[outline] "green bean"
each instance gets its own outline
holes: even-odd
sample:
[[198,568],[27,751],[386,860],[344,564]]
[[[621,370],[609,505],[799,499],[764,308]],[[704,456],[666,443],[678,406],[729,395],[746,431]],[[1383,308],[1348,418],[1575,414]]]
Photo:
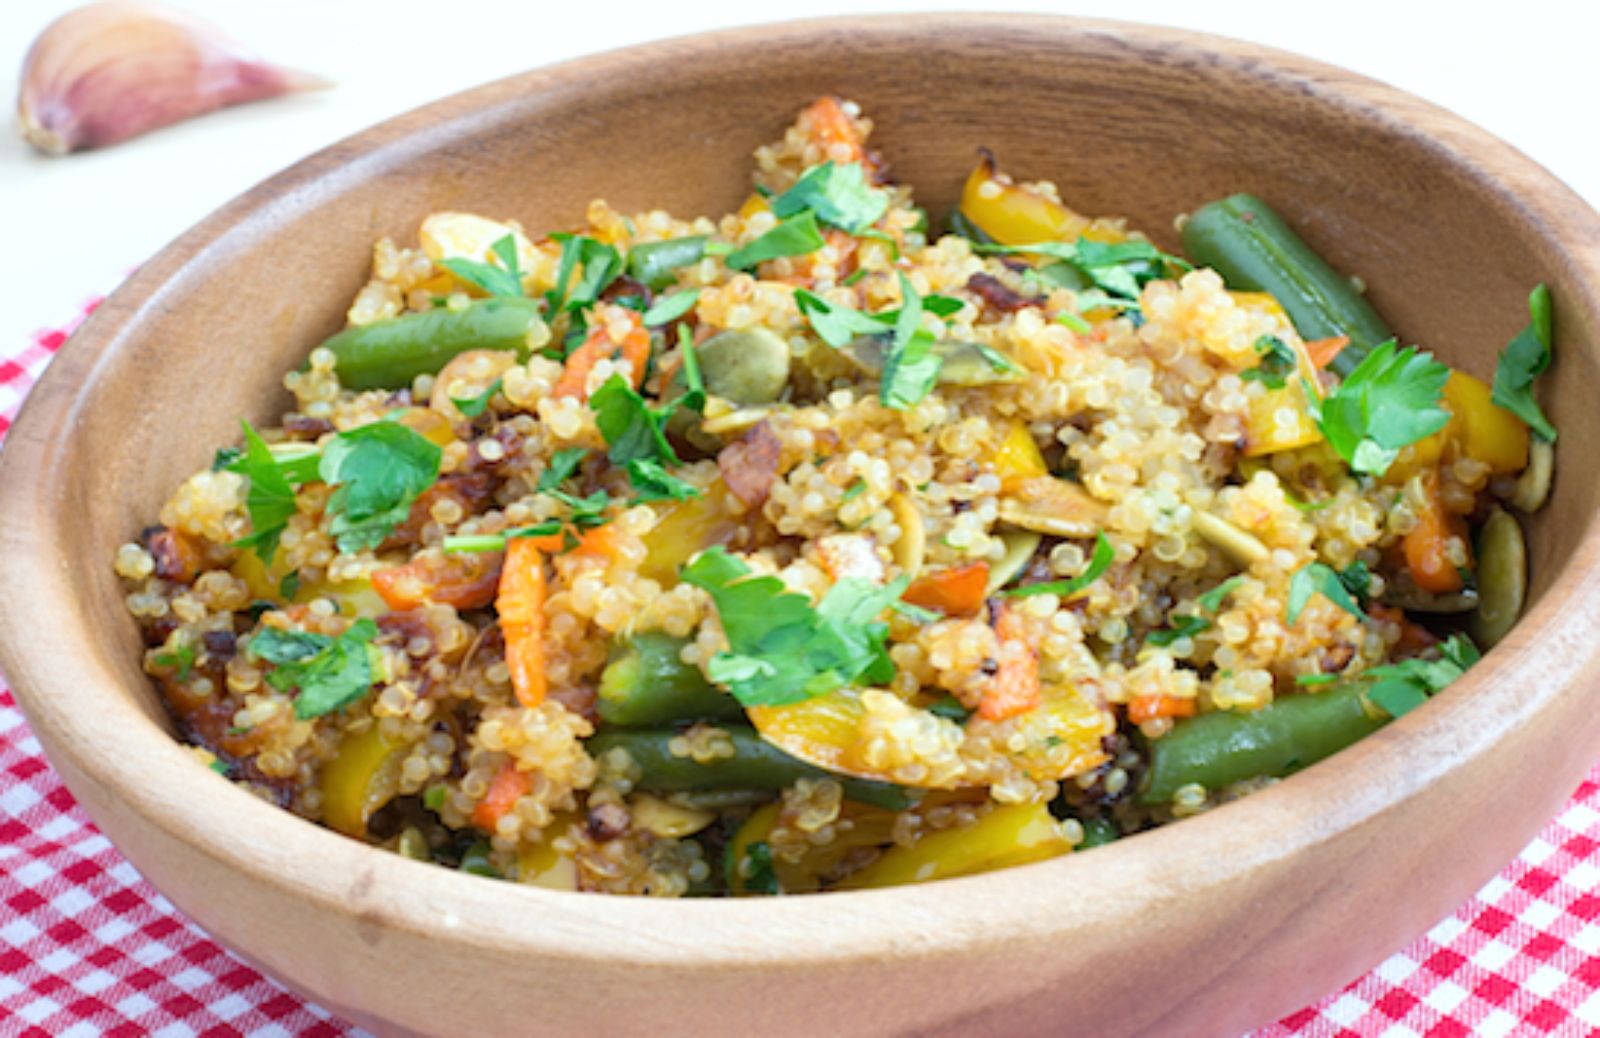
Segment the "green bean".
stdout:
[[1113,821],[1106,818],[1096,818],[1082,823],[1085,835],[1083,841],[1077,845],[1077,850],[1086,850],[1105,845],[1120,838],[1120,831]]
[[416,375],[437,373],[453,356],[471,349],[516,350],[520,357],[526,357],[528,332],[541,320],[538,302],[528,298],[494,298],[476,301],[459,310],[444,308],[404,315],[366,325],[349,327],[321,344],[333,352],[340,381],[347,389],[406,388]]
[[682,661],[680,653],[688,640],[657,632],[647,632],[614,643],[609,661],[599,680],[597,707],[601,720],[609,724],[646,726],[701,719],[742,719],[745,713],[736,699],[708,683],[698,667]]
[[657,292],[676,282],[676,269],[701,261],[704,255],[707,237],[700,235],[635,245],[628,253],[628,266],[631,277]]
[[1243,780],[1267,776],[1281,777],[1319,761],[1380,728],[1389,718],[1369,714],[1360,685],[1345,685],[1324,691],[1287,696],[1251,713],[1215,712],[1177,721],[1167,735],[1149,742],[1150,767],[1138,799],[1146,804],[1169,802],[1180,788],[1194,783],[1214,791]]
[[1263,201],[1247,194],[1237,194],[1202,207],[1190,216],[1182,230],[1183,244],[1192,262],[1215,269],[1231,289],[1268,292],[1280,303],[1300,334],[1308,340],[1348,335],[1351,343],[1336,355],[1330,366],[1340,376],[1348,375],[1372,348],[1394,336],[1385,323],[1357,289],[1323,260]]
[[598,759],[614,749],[623,749],[639,769],[637,789],[664,793],[726,789],[756,789],[779,790],[800,779],[832,778],[842,784],[845,798],[890,810],[902,810],[912,804],[914,798],[902,787],[875,781],[841,777],[795,759],[762,740],[751,727],[725,726],[734,748],[734,755],[701,764],[692,757],[673,755],[669,745],[681,735],[673,730],[645,729],[603,731],[585,742],[588,753]]

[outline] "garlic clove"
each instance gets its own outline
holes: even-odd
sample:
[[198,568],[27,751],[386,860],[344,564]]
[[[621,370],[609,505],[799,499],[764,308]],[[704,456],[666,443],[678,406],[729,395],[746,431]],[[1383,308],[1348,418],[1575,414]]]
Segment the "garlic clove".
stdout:
[[115,0],[76,8],[49,25],[35,41],[24,62],[17,114],[23,137],[41,151],[53,155],[102,146],[223,107],[330,85],[320,77],[264,63],[215,27],[184,12],[156,4]]

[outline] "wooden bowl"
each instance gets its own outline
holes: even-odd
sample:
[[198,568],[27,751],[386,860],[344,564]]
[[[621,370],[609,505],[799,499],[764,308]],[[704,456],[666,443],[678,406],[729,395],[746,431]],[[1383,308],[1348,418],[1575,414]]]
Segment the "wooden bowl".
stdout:
[[1558,368],[1544,389],[1565,448],[1590,442],[1599,421],[1600,219],[1560,183],[1508,146],[1446,113],[1371,80],[1260,47],[1159,29],[1038,17],[956,16],[847,19],[738,30],[642,46],[500,81],[396,119],[308,159],[224,208],[149,262],[100,308],[37,385],[0,463],[0,660],[53,763],[108,836],[173,902],[242,956],[320,1003],[385,1033],[484,1034],[1230,1034],[1331,992],[1446,914],[1503,865],[1570,793],[1600,746],[1600,711],[1593,707],[1600,630],[1600,484],[1566,448],[1553,502],[1531,524],[1532,605],[1513,635],[1439,699],[1345,752],[1245,801],[1096,851],[979,877],[873,892],[772,899],[664,902],[559,893],[482,880],[368,848],[267,805],[208,772],[177,744],[139,665],[139,643],[111,568],[113,549],[153,518],[169,489],[237,435],[240,415],[261,424],[284,409],[279,375],[340,324],[379,234],[410,239],[422,214],[446,207],[517,216],[533,229],[575,223],[595,195],[626,211],[725,212],[748,191],[751,148],[777,135],[806,100],[830,91],[859,100],[879,125],[875,143],[938,216],[952,204],[981,144],[1023,178],[1051,178],[1080,210],[1124,214],[1171,247],[1173,215],[1239,189],[1270,199],[1334,265],[1367,278],[1374,302],[1403,334],[1484,378],[1525,317],[1526,292],[1546,280],[1557,299]]

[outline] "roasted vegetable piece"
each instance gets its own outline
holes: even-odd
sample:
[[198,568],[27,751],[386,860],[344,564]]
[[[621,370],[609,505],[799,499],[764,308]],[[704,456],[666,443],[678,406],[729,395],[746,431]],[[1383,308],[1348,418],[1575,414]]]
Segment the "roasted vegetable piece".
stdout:
[[544,700],[547,689],[543,640],[544,632],[544,608],[546,591],[542,550],[529,538],[514,538],[508,544],[495,604],[505,642],[505,657],[517,699],[525,707],[535,707]]
[[837,889],[867,889],[964,876],[1052,858],[1071,852],[1072,846],[1044,803],[998,805],[970,826],[928,832],[910,847],[894,845],[872,864],[844,878]]
[[381,726],[374,724],[364,731],[346,736],[341,742],[335,757],[324,767],[320,778],[324,822],[339,832],[359,838],[365,837],[368,819],[395,796],[401,765],[410,749],[409,743],[391,741],[382,734]]
[[808,846],[797,860],[772,854],[767,841],[779,818],[781,804],[767,804],[752,814],[730,840],[725,857],[726,881],[729,892],[735,894],[783,893],[788,894],[813,892],[820,889],[828,875],[835,872],[845,859],[866,849],[892,843],[896,813],[867,805],[847,802],[840,808],[840,824],[836,823],[834,837],[825,844]]
[[1341,376],[1349,374],[1371,349],[1394,335],[1357,289],[1323,260],[1264,202],[1248,194],[1237,194],[1198,208],[1183,225],[1182,240],[1189,257],[1196,265],[1214,268],[1232,289],[1269,293],[1281,303],[1304,340],[1348,336],[1351,343],[1332,358],[1329,367]]
[[698,667],[681,661],[681,650],[689,641],[660,632],[644,632],[615,643],[599,683],[597,706],[601,720],[609,724],[637,726],[656,725],[705,719],[723,720],[743,718],[743,710],[739,703],[731,696],[709,684]]
[[706,236],[690,236],[635,245],[628,252],[628,264],[630,276],[654,291],[660,291],[676,282],[676,269],[699,262],[705,254]]
[[1527,569],[1526,548],[1519,523],[1513,515],[1503,510],[1496,510],[1479,532],[1478,542],[1479,564],[1478,570],[1479,602],[1468,626],[1476,643],[1486,650],[1498,643],[1509,631],[1521,612],[1527,589]]
[[1004,245],[1020,245],[1051,241],[1074,241],[1089,225],[1089,220],[1048,197],[1017,185],[998,171],[993,155],[985,151],[965,184],[960,205],[960,215],[991,239]]
[[497,298],[473,302],[459,310],[444,308],[405,315],[367,325],[350,327],[322,343],[336,358],[335,369],[343,385],[349,389],[406,388],[417,375],[437,373],[453,357],[468,350],[515,350],[522,359],[528,355],[530,333],[543,325],[538,303],[533,299]]
[[845,798],[898,811],[912,804],[912,796],[904,789],[887,783],[838,777],[800,761],[764,742],[752,729],[742,726],[725,726],[735,754],[702,764],[692,757],[675,755],[669,745],[682,735],[676,731],[655,729],[603,731],[585,743],[589,754],[598,759],[617,747],[624,750],[641,771],[635,788],[652,792],[698,791],[724,789],[755,789],[780,790],[801,778],[832,778],[842,782]]
[[1215,712],[1177,721],[1165,736],[1149,741],[1150,767],[1138,800],[1148,804],[1169,802],[1180,788],[1194,783],[1213,791],[1247,779],[1266,776],[1281,777],[1315,763],[1380,728],[1389,719],[1376,710],[1369,711],[1359,686],[1349,685],[1318,692],[1287,696],[1251,713]]
[[1113,842],[1120,838],[1121,834],[1114,822],[1105,818],[1098,818],[1083,822],[1084,838],[1077,848],[1079,850],[1087,850]]

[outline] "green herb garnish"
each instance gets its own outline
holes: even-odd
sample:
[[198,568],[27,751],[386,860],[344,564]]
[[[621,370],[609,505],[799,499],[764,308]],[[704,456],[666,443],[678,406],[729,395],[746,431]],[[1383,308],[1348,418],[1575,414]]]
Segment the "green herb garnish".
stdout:
[[[1146,639],[1148,643],[1160,647],[1169,646],[1181,638],[1194,636],[1210,628],[1212,623],[1205,615],[1183,615],[1173,619],[1171,627],[1152,632]],[[1235,576],[1223,582],[1200,596],[1196,601],[1203,613],[1213,614],[1219,611],[1227,595],[1243,582],[1243,576]]]
[[1284,388],[1288,377],[1297,371],[1298,359],[1294,350],[1275,335],[1262,335],[1254,342],[1254,348],[1261,359],[1257,366],[1242,372],[1240,377],[1246,381],[1260,381],[1273,390]]
[[785,220],[755,240],[726,256],[725,265],[734,270],[746,270],[772,259],[789,256],[809,254],[821,248],[826,243],[817,224],[816,214],[808,209]]
[[270,565],[283,530],[296,510],[293,487],[266,443],[248,422],[243,421],[245,447],[242,455],[235,458],[226,466],[227,470],[244,475],[249,481],[246,502],[252,532],[232,546],[253,549],[263,562]]
[[835,348],[845,347],[858,337],[884,335],[889,330],[884,323],[869,315],[846,306],[831,303],[806,289],[800,289],[795,292],[796,304],[821,339]]
[[504,551],[509,540],[522,537],[543,537],[561,533],[564,527],[560,520],[551,519],[530,526],[508,530],[500,534],[470,535],[453,535],[444,537],[440,546],[446,552],[466,552],[470,553]]
[[1075,243],[1045,242],[1016,246],[994,245],[976,245],[975,251],[991,253],[1022,253],[1048,256],[1070,266],[1093,286],[1112,296],[1136,301],[1144,284],[1168,276],[1169,270],[1192,270],[1192,265],[1178,257],[1162,252],[1149,242],[1137,240],[1108,244],[1081,237]]
[[697,304],[700,294],[699,289],[676,292],[665,296],[658,300],[643,313],[642,322],[648,327],[658,327],[666,325],[687,313]]
[[270,627],[258,631],[249,642],[249,655],[275,665],[266,677],[267,682],[280,691],[298,690],[295,702],[295,716],[302,720],[318,717],[343,707],[365,695],[373,685],[375,648],[370,644],[379,632],[376,625],[369,617],[358,620],[337,638],[310,632],[288,631]]
[[632,460],[643,458],[666,464],[676,464],[680,461],[665,435],[664,424],[676,404],[670,404],[662,408],[653,408],[619,375],[614,375],[590,396],[590,406],[595,415],[597,425],[608,446],[608,456],[614,464],[623,465]]
[[840,499],[841,503],[845,503],[853,500],[861,495],[866,490],[867,485],[864,479],[858,478],[843,492]]
[[1455,634],[1439,646],[1440,660],[1409,659],[1396,663],[1369,668],[1361,677],[1376,680],[1368,692],[1368,698],[1376,705],[1397,718],[1414,709],[1458,678],[1481,657],[1477,648],[1465,635]]
[[636,494],[635,501],[640,502],[659,501],[663,500],[678,501],[700,496],[701,492],[696,486],[669,474],[659,462],[645,458],[636,458],[627,462],[628,479]]
[[893,338],[885,355],[880,382],[880,401],[891,409],[906,410],[922,400],[935,386],[943,359],[931,351],[935,341],[932,334],[920,326],[923,310],[923,301],[903,272],[899,276],[903,303],[895,318]]
[[[604,291],[622,272],[624,264],[621,256],[615,248],[583,235],[555,234],[550,237],[563,245],[554,286],[547,295],[550,315],[580,310],[593,305]],[[581,266],[582,274],[573,285],[574,273]]]
[[1295,624],[1312,594],[1318,593],[1343,610],[1363,621],[1366,616],[1336,571],[1322,562],[1312,562],[1294,573],[1291,578],[1287,606],[1287,622],[1291,625]]
[[948,693],[945,697],[929,705],[925,709],[936,716],[964,725],[973,713],[957,699]]
[[1373,349],[1334,392],[1319,401],[1309,385],[1305,394],[1321,432],[1353,471],[1378,475],[1386,472],[1402,448],[1444,428],[1451,414],[1440,406],[1442,389],[1450,374],[1449,368],[1411,346],[1400,350],[1392,339]]
[[178,643],[171,652],[167,652],[156,655],[152,660],[157,664],[164,667],[175,668],[176,672],[175,676],[178,681],[185,681],[189,677],[196,659],[196,652],[189,644]]
[[483,392],[472,397],[462,398],[451,397],[451,402],[464,417],[475,418],[482,414],[487,408],[494,395],[500,392],[503,386],[503,379],[497,377]]
[[745,874],[742,878],[744,890],[749,893],[772,896],[781,895],[781,887],[775,873],[770,845],[765,841],[754,841],[745,847],[744,856],[748,864]]
[[563,448],[554,453],[545,472],[539,478],[536,489],[541,492],[547,492],[558,489],[564,482],[575,474],[589,452],[587,448]]
[[224,447],[215,451],[210,468],[213,472],[228,469],[243,456],[243,451],[238,448],[230,447]]
[[1558,434],[1534,398],[1533,381],[1549,368],[1552,360],[1553,320],[1550,292],[1541,282],[1529,296],[1530,323],[1501,352],[1493,382],[1491,398],[1493,403],[1517,415],[1544,441],[1554,443]]
[[1095,547],[1088,566],[1082,574],[1072,579],[1037,583],[1000,591],[999,595],[1010,597],[1026,597],[1049,593],[1068,598],[1089,587],[1107,571],[1115,558],[1115,549],[1102,531],[1097,533]]
[[882,218],[889,205],[888,193],[870,186],[861,163],[838,165],[828,161],[806,170],[795,185],[771,203],[773,214],[783,219],[809,209],[817,220],[856,235]]
[[885,646],[888,626],[879,616],[898,599],[910,582],[904,575],[884,587],[859,578],[845,577],[834,584],[814,608],[806,596],[789,590],[776,576],[754,576],[747,565],[718,546],[705,551],[681,571],[681,579],[710,593],[731,649],[712,658],[707,671],[713,681],[726,686],[744,706],[783,705],[804,701],[857,683],[882,684],[893,678],[894,668]]
[[448,258],[439,263],[457,277],[474,285],[495,298],[519,298],[525,296],[514,234],[507,234],[493,243],[490,248],[492,253],[501,260],[501,266],[465,258]]
[[342,553],[374,548],[408,517],[412,503],[437,480],[442,452],[440,447],[399,422],[383,420],[342,432],[324,446],[318,468],[322,480],[335,488],[327,504],[327,513],[334,518],[330,526]]

